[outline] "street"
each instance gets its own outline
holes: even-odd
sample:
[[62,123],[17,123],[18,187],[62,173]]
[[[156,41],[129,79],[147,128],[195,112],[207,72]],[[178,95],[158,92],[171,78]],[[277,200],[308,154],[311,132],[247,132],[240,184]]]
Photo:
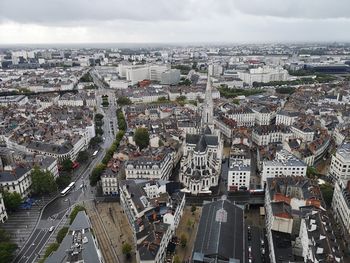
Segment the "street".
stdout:
[[[117,131],[116,104],[114,92],[106,91],[103,83],[93,74],[91,74],[95,83],[100,89],[96,91],[97,109],[97,113],[100,113],[104,115],[104,123],[103,127],[104,133],[103,137],[105,138],[95,158],[91,160],[88,166],[73,179],[76,183],[74,189],[69,192],[66,196],[59,196],[45,207],[41,214],[38,222],[29,238],[19,252],[14,261],[20,263],[34,262],[41,250],[49,239],[52,233],[47,230],[52,226],[57,227],[60,223],[64,216],[68,216],[72,206],[78,203],[83,203],[86,201],[94,199],[95,191],[95,187],[91,187],[89,181],[89,176],[96,165],[102,161],[106,151],[111,145],[115,139],[115,135]],[[102,95],[108,95],[109,101],[109,106],[105,108],[102,108]],[[86,186],[80,189],[80,185]]]

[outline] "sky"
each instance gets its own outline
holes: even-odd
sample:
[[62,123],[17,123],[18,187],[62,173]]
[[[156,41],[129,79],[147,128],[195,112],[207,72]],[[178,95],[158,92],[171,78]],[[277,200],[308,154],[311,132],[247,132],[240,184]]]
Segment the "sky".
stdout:
[[314,42],[320,41],[325,42],[350,42],[350,0],[0,0],[0,44],[93,43],[220,43]]

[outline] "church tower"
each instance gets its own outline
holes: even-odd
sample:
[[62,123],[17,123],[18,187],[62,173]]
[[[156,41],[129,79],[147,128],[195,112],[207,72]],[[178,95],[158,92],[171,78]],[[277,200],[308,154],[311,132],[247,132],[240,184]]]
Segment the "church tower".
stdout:
[[202,119],[201,124],[202,128],[206,127],[207,126],[211,128],[214,126],[213,117],[213,106],[212,91],[212,87],[211,80],[209,74],[208,75],[207,85],[206,87],[205,100],[203,104],[202,115]]

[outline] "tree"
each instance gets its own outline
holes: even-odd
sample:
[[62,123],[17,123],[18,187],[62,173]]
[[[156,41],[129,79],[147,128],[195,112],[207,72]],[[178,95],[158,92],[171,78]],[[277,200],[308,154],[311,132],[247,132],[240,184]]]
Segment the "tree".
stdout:
[[57,185],[55,181],[54,177],[52,173],[46,170],[45,171],[41,170],[38,166],[34,166],[34,167],[31,173],[32,185],[31,184],[32,192],[39,195],[41,195],[51,193],[56,191],[57,189]]
[[99,113],[95,114],[95,121],[97,120],[101,120],[105,117],[103,116],[105,115]]
[[57,243],[53,243],[49,245],[45,252],[44,257],[45,258],[49,257],[51,254],[59,248],[59,244]]
[[87,151],[85,150],[79,152],[76,160],[78,160],[76,161],[80,163],[84,163],[89,159],[89,155]]
[[157,101],[163,103],[164,102],[168,102],[169,101],[168,98],[167,98],[163,96],[161,97],[159,97]]
[[188,219],[186,224],[187,224],[188,229],[191,229],[193,227],[194,223],[191,219]]
[[334,188],[330,183],[326,183],[321,185],[320,184],[320,188],[323,198],[323,199],[327,206],[330,207],[331,205],[333,196]]
[[65,171],[70,172],[73,168],[72,169],[73,164],[72,160],[68,158],[66,159],[64,159],[61,164],[62,166],[63,171]]
[[119,97],[117,101],[117,104],[121,106],[129,105],[132,104],[131,100],[127,97],[123,96],[121,97]]
[[103,142],[102,138],[100,136],[97,136],[93,137],[90,141],[89,146],[93,148],[95,148],[99,143]]
[[175,255],[173,263],[181,263],[181,261],[178,255]]
[[17,245],[11,242],[1,242],[0,245],[0,262],[12,262],[12,261],[14,257],[14,252],[16,251],[17,247]]
[[147,147],[149,144],[150,139],[148,131],[146,128],[137,128],[134,135],[134,140],[136,144],[140,149],[141,150]]
[[68,227],[63,227],[62,230],[61,228],[57,234],[56,239],[57,243],[59,243],[59,245],[67,234],[69,229]]
[[58,188],[62,189],[68,186],[71,181],[71,177],[68,175],[61,175],[56,178],[56,183],[58,187]]
[[0,262],[12,262],[12,261],[14,258],[14,253],[17,248],[17,245],[11,242],[10,237],[10,236],[4,229],[0,229]]
[[72,224],[78,213],[78,212],[82,211],[86,211],[84,206],[78,205],[74,207],[69,217],[70,219],[70,223],[68,224]]
[[180,238],[180,243],[183,248],[187,246],[187,236],[184,234],[182,234]]
[[126,255],[127,258],[130,258],[131,256],[132,246],[128,243],[124,243],[122,246],[122,252],[125,256]]
[[9,211],[13,211],[17,209],[18,209],[22,202],[22,198],[20,194],[16,192],[11,193],[7,191],[5,191],[1,194],[3,194],[3,198],[6,209],[11,210]]
[[308,165],[306,174],[308,178],[312,179],[316,177],[317,175],[317,171],[315,167],[309,166]]
[[106,168],[106,165],[102,163],[101,163],[97,165],[92,171],[91,175],[89,179],[90,179],[90,184],[91,186],[95,186],[100,179],[101,176],[103,172]]
[[194,213],[196,210],[196,206],[192,205],[191,208],[192,215],[194,215]]

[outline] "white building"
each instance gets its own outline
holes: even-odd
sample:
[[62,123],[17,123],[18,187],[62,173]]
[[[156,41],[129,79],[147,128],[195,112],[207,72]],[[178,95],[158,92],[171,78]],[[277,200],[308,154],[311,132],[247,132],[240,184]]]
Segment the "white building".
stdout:
[[131,160],[126,161],[125,164],[126,179],[147,179],[166,180],[170,177],[172,170],[173,166],[173,162],[172,153],[167,151],[160,160],[153,160],[153,158],[142,158]]
[[314,130],[309,127],[305,126],[301,127],[301,126],[292,125],[290,128],[293,133],[293,137],[296,138],[303,140],[305,142],[312,142],[314,139],[314,134],[315,134]]
[[341,225],[342,228],[345,233],[350,234],[350,181],[345,182],[347,183],[340,182],[336,182],[335,185],[332,203],[332,209],[334,213],[333,213],[337,222]]
[[329,174],[332,178],[340,182],[341,183],[350,180],[350,142],[346,142],[341,145],[337,150],[336,154],[332,156],[331,164]]
[[119,187],[117,174],[112,171],[111,169],[107,169],[101,176],[101,180],[102,192],[104,195],[115,195],[119,193]]
[[170,69],[161,73],[161,84],[171,85],[175,85],[179,83],[180,79],[180,70],[176,69]]
[[270,125],[270,123],[272,119],[275,115],[274,112],[272,112],[268,109],[265,107],[264,106],[260,107],[252,108],[252,110],[255,114],[255,124],[258,125]]
[[227,111],[225,114],[226,117],[236,121],[238,126],[240,126],[251,127],[255,125],[255,114],[251,109],[243,107],[239,108]]
[[31,171],[31,167],[30,167],[26,165],[19,165],[13,168],[11,167],[2,171],[0,171],[0,187],[3,191],[7,191],[11,193],[15,192],[21,195],[22,199],[23,198],[27,197],[30,192],[30,187],[32,183],[31,177],[30,175]]
[[230,163],[230,167],[228,171],[227,190],[230,191],[236,191],[240,189],[244,189],[246,190],[250,188],[250,179],[251,169],[250,165],[244,164],[244,162],[242,161],[233,161]]
[[291,131],[288,127],[281,125],[278,126],[274,125],[271,125],[267,126],[255,126],[252,132],[252,141],[256,144],[260,146],[264,146],[269,144],[272,143],[281,143],[292,136],[293,135]]
[[240,78],[246,83],[251,86],[252,86],[254,82],[261,82],[266,83],[274,81],[287,81],[288,79],[288,71],[282,68],[258,67],[260,68],[254,68],[250,69],[246,72],[238,72],[239,78]]
[[306,175],[307,165],[302,161],[287,151],[283,149],[276,153],[275,160],[271,161],[263,161],[263,166],[261,180],[261,185],[265,184],[267,178],[272,178],[282,176],[301,176],[305,177]]
[[3,199],[2,193],[0,191],[0,222],[3,223],[7,220],[8,217],[7,214]]
[[180,182],[184,184],[186,188],[186,190],[195,195],[202,193],[210,193],[209,187],[217,186],[221,170],[222,148],[223,150],[222,142],[220,138],[220,131],[215,131],[219,135],[214,135],[212,131],[214,131],[213,106],[210,77],[208,81],[206,89],[206,98],[203,104],[202,120],[201,123],[202,130],[200,134],[186,134],[183,158],[181,159]]

